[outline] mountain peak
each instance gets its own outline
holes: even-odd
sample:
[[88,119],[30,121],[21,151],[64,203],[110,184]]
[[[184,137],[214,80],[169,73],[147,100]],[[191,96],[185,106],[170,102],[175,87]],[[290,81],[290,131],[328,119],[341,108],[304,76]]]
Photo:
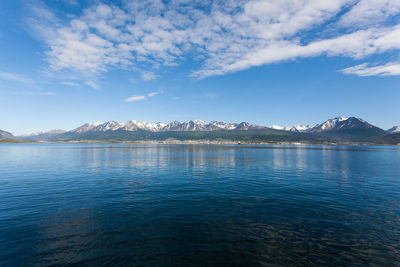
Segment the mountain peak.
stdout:
[[310,129],[310,132],[317,132],[338,131],[354,129],[365,129],[378,128],[374,126],[365,121],[360,118],[352,117],[347,118],[341,117],[335,117],[337,118],[327,120],[327,121],[321,124],[315,126],[314,128]]

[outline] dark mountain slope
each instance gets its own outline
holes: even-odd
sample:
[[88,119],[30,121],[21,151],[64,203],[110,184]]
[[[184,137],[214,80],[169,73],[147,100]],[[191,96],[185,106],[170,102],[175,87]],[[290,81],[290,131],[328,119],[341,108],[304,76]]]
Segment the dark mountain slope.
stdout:
[[396,145],[400,144],[400,133],[396,133],[388,135],[376,139],[372,142],[379,144],[385,144]]

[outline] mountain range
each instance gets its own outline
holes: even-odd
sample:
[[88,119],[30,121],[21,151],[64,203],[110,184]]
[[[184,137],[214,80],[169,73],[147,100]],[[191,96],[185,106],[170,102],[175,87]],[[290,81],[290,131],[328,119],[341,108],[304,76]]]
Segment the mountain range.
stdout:
[[120,141],[163,140],[169,139],[188,140],[198,140],[202,139],[209,140],[225,140],[255,142],[307,142],[311,143],[366,142],[384,144],[396,144],[400,143],[400,126],[394,127],[386,131],[375,126],[359,118],[353,117],[348,118],[338,117],[313,126],[295,125],[297,126],[274,126],[268,127],[251,124],[246,122],[236,123],[228,123],[216,121],[207,122],[200,120],[193,120],[185,122],[174,121],[169,123],[160,122],[156,123],[132,120],[124,123],[114,121],[90,123],[85,124],[75,129],[68,131],[58,129],[46,132],[39,132],[27,134],[16,137],[8,132],[0,131],[0,140],[13,141],[17,140],[32,141]]
[[[125,141],[158,140],[176,139],[179,140],[225,140],[249,142],[296,142],[319,143],[340,143],[353,142],[389,144],[395,144],[400,143],[397,136],[400,135],[400,126],[394,127],[387,131],[379,128],[359,118],[353,117],[348,118],[338,117],[313,126],[295,125],[297,126],[274,126],[268,127],[251,124],[246,122],[236,123],[229,123],[217,121],[206,122],[201,120],[194,120],[183,122],[174,121],[169,123],[159,122],[155,123],[143,121],[132,120],[125,123],[121,123],[115,121],[88,123],[69,131],[61,130],[54,130],[47,132],[37,132],[18,136],[18,140],[31,141]],[[2,131],[0,139],[17,140],[12,134]]]
[[126,123],[122,123],[111,121],[103,123],[99,123],[85,124],[71,131],[75,133],[96,132],[115,131],[119,130],[128,131],[138,131],[138,130],[154,132],[181,131],[204,131],[227,130],[253,130],[262,129],[265,127],[250,124],[245,122],[239,123],[228,123],[213,121],[208,123],[204,121],[198,120],[193,120],[185,122],[181,122],[175,121],[168,123],[159,122],[157,123],[153,123],[142,121],[132,120]]

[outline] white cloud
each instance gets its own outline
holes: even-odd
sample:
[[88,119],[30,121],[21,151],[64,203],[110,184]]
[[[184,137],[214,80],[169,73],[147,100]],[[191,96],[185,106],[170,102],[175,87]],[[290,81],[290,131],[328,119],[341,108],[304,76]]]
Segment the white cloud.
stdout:
[[153,97],[157,95],[161,94],[161,92],[151,92],[153,93],[149,93],[148,96],[149,97]]
[[377,22],[381,23],[390,18],[399,14],[400,12],[400,0],[365,0],[361,1],[358,1],[350,11],[343,15],[340,21],[341,25],[347,27],[359,27],[371,25],[376,24]]
[[151,72],[146,71],[141,74],[141,79],[144,81],[148,81],[156,79],[156,75],[152,72]]
[[130,102],[143,101],[156,96],[162,93],[163,92],[160,91],[156,92],[152,92],[147,95],[147,96],[145,95],[133,96],[125,99],[124,101],[126,102]]
[[348,74],[354,74],[360,76],[396,76],[400,75],[400,62],[392,62],[384,65],[374,66],[370,66],[366,63],[358,65],[353,67],[347,68],[342,70],[343,73]]
[[356,59],[363,58],[369,55],[400,48],[400,24],[392,27],[368,30],[360,30],[349,34],[345,34],[335,38],[314,41],[306,45],[297,44],[287,41],[283,41],[276,43],[272,43],[266,48],[256,50],[245,55],[240,59],[230,64],[225,62],[221,65],[211,64],[209,69],[205,69],[194,73],[194,76],[204,77],[238,71],[249,68],[253,66],[259,66],[299,58],[313,57],[325,54],[329,56],[344,56]]
[[62,83],[65,85],[75,87],[79,87],[80,85],[78,83],[74,82],[67,81]]
[[143,95],[139,96],[133,96],[125,99],[124,101],[127,102],[131,102],[142,101],[147,100],[147,97]]
[[180,98],[181,97],[175,96],[170,99],[172,100],[179,100]]
[[147,81],[157,78],[157,71],[172,67],[187,59],[199,62],[198,69],[193,70],[192,76],[200,78],[234,72],[252,67],[300,58],[313,57],[322,55],[347,57],[358,59],[389,52],[398,54],[400,49],[400,25],[394,18],[400,15],[400,0],[332,0],[328,1],[314,0],[243,0],[194,2],[177,0],[166,3],[159,0],[135,2],[126,1],[120,6],[99,4],[87,7],[80,16],[71,16],[67,23],[62,23],[47,9],[40,7],[32,10],[43,19],[32,19],[33,28],[37,30],[48,46],[47,58],[51,68],[56,71],[63,70],[70,70],[91,75],[97,75],[112,68],[132,69],[138,72],[143,80]]

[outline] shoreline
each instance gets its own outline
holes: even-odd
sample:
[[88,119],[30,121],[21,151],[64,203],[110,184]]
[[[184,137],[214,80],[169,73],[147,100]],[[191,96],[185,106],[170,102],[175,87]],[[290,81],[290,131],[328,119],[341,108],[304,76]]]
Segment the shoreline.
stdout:
[[318,145],[341,146],[345,145],[354,146],[400,146],[400,144],[381,144],[377,143],[349,142],[323,142],[319,143],[305,142],[250,142],[240,141],[220,140],[154,140],[132,141],[111,141],[89,140],[82,140],[60,141],[37,141],[15,140],[0,140],[0,144],[8,144],[12,143],[19,144],[19,143],[24,144],[177,144],[200,145],[264,145],[290,145],[307,146]]

